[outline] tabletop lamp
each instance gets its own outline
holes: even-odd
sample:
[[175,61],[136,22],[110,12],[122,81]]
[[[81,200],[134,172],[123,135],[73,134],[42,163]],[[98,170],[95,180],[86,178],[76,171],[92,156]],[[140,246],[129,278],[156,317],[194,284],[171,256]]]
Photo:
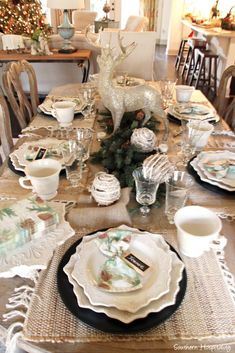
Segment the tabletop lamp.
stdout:
[[57,9],[63,9],[63,23],[57,27],[59,35],[64,39],[64,42],[62,48],[58,51],[61,53],[71,53],[76,52],[77,49],[72,46],[71,43],[70,39],[73,37],[75,30],[74,26],[71,24],[69,19],[68,12],[69,9],[80,9],[85,8],[84,0],[48,0],[47,2],[47,6],[48,8]]

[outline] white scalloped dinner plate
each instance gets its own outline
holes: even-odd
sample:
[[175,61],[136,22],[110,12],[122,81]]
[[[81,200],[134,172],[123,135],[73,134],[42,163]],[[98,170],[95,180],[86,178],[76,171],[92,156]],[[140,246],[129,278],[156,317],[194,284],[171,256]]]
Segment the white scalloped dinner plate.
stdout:
[[[179,113],[179,107],[183,106],[181,105],[183,104],[177,104],[173,105],[168,108],[168,113],[174,117],[180,120],[200,120],[204,121],[204,120],[213,122],[217,122],[221,119],[220,118],[214,109],[211,108],[199,103],[189,103],[188,106],[198,108],[198,113],[193,112],[195,113]],[[187,107],[186,103],[183,105]]]
[[215,151],[217,152],[211,151],[207,151],[209,152],[202,152],[200,153],[200,157],[197,164],[198,166],[203,172],[206,177],[211,180],[214,180],[220,184],[223,184],[233,188],[235,188],[235,179],[231,179],[226,177],[226,176],[222,178],[218,178],[207,170],[204,165],[206,160],[207,162],[212,162],[226,159],[227,160],[235,160],[235,153],[234,153],[230,151]]
[[112,318],[118,320],[127,324],[137,319],[144,318],[149,314],[153,312],[158,312],[169,306],[174,304],[176,299],[177,294],[179,290],[179,284],[182,278],[182,274],[184,269],[184,265],[177,256],[177,255],[169,250],[169,246],[165,242],[161,235],[156,234],[152,235],[150,234],[151,238],[153,239],[157,246],[161,247],[165,252],[169,252],[171,256],[172,260],[172,267],[170,275],[170,282],[169,291],[158,299],[150,302],[150,304],[142,308],[135,313],[131,313],[127,311],[123,311],[112,307],[98,306],[93,306],[90,302],[88,298],[85,294],[83,289],[74,279],[71,274],[73,270],[75,264],[79,255],[80,247],[78,246],[75,254],[71,256],[71,257],[68,263],[64,268],[64,271],[68,277],[69,281],[73,286],[73,290],[75,295],[77,299],[78,305],[83,308],[87,308],[99,313],[103,313]]
[[218,182],[214,180],[208,178],[201,169],[198,165],[199,160],[200,156],[200,153],[196,158],[191,161],[190,163],[193,168],[197,173],[201,180],[206,182],[212,185],[214,185],[220,188],[228,191],[233,192],[235,191],[235,188],[231,187],[228,186],[222,183],[223,182]]
[[[75,114],[80,113],[84,107],[85,105],[84,101],[79,97],[73,98],[69,97],[65,97],[60,99],[59,98],[55,101],[68,101],[75,102],[76,104],[75,110]],[[50,115],[54,118],[52,115],[52,105],[56,102],[48,97],[47,97],[42,104],[37,107],[45,114]]]
[[[27,142],[23,143],[20,147],[10,154],[9,156],[16,170],[24,170],[24,167],[30,164],[32,160],[27,160],[25,156],[30,153],[29,149],[29,146],[35,147],[52,148],[60,148],[58,147],[67,141],[65,140],[59,140],[55,138],[43,138],[43,139],[35,141]],[[58,160],[63,166],[64,160],[61,154],[61,156],[59,157],[51,156],[50,158]]]
[[101,266],[107,258],[101,252],[94,241],[84,243],[81,247],[78,259],[74,266],[72,276],[83,289],[92,304],[118,308],[116,309],[127,311],[132,313],[136,312],[143,307],[148,305],[151,301],[159,298],[169,291],[171,264],[172,259],[169,252],[165,252],[159,247],[156,244],[147,233],[136,233],[135,231],[132,241],[131,240],[129,251],[138,257],[144,262],[148,264],[150,267],[142,277],[142,288],[135,291],[118,293],[112,293],[104,291],[98,287],[94,282]]

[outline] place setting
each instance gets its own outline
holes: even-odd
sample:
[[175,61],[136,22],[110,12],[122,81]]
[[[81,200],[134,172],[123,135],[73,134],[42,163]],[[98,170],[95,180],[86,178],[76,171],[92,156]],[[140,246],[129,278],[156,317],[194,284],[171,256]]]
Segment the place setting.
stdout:
[[198,183],[207,188],[215,192],[223,194],[234,197],[235,193],[235,166],[234,168],[235,160],[235,153],[228,150],[217,150],[215,151],[204,151],[200,152],[197,156],[190,161],[187,166],[189,173],[193,175]]
[[55,109],[60,108],[73,108],[75,114],[81,113],[83,109],[85,104],[83,100],[80,96],[78,97],[69,97],[51,96],[47,96],[43,102],[43,103],[38,106],[38,111],[50,116],[55,117]]
[[54,138],[47,137],[45,138],[38,139],[35,141],[31,141],[25,142],[11,153],[8,160],[8,165],[12,171],[13,171],[17,174],[21,175],[24,173],[25,167],[29,165],[33,161],[47,158],[51,158],[58,161],[63,165],[64,163],[64,159],[61,150],[62,145],[67,141],[65,140],[61,140]]
[[[195,90],[194,86],[182,85],[174,85],[172,88],[171,94],[168,99],[168,103],[166,107],[169,120],[177,124],[181,124],[181,120],[192,121],[205,121],[209,122],[213,124],[219,122],[220,118],[215,109],[207,102],[206,103],[202,102],[198,102],[194,101],[193,94]],[[172,98],[175,97],[175,100]],[[163,96],[164,98],[164,91]]]
[[185,267],[175,249],[168,245],[162,236],[122,225],[118,227],[96,232],[83,238],[72,245],[62,258],[57,273],[57,283],[60,296],[69,310],[83,322],[102,331],[116,333],[130,333],[148,329],[159,324],[164,321],[175,312],[183,299],[186,289],[187,280]]

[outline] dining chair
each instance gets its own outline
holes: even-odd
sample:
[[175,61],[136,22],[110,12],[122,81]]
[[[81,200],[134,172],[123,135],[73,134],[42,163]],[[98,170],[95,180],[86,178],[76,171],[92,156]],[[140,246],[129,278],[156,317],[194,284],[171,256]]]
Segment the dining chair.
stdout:
[[235,130],[235,96],[229,104],[225,113],[224,118],[225,120],[228,124],[233,130],[234,132]]
[[217,92],[217,96],[214,105],[219,115],[223,117],[228,123],[229,124],[233,123],[234,126],[235,124],[235,117],[234,104],[235,98],[231,96],[230,97],[230,93],[228,93],[232,78],[235,78],[235,65],[231,65],[223,72]]
[[72,13],[72,22],[74,26],[76,31],[81,31],[81,32],[85,31],[86,27],[93,24],[96,18],[97,14],[97,12],[91,11],[84,11],[74,10]]
[[[144,16],[129,16],[126,23],[124,28],[122,29],[121,30],[124,31],[137,32],[141,32],[146,31],[148,26],[149,22],[148,18]],[[111,32],[115,32],[120,31],[120,29],[116,28],[105,28],[104,31]]]
[[[147,80],[153,80],[153,72],[155,57],[155,53],[157,34],[156,32],[147,31],[143,32],[129,32],[121,31],[121,36],[123,39],[123,45],[126,45],[135,42],[136,46],[134,50],[125,59],[117,68],[118,71],[126,72],[128,75]],[[117,55],[120,51],[119,40],[118,41],[119,32],[111,32],[101,31],[100,34],[100,43],[102,47],[109,45],[117,51]]]
[[12,136],[11,123],[10,119],[10,115],[7,103],[5,99],[4,94],[1,87],[0,88],[0,138],[1,142],[0,151],[0,158],[1,162],[9,155],[12,149],[14,144]]
[[[25,60],[22,60],[17,62],[9,62],[6,66],[3,72],[2,78],[3,88],[8,99],[10,105],[19,123],[21,129],[25,128],[32,119],[33,116],[36,115],[39,102],[37,82],[35,72],[31,64]],[[27,79],[29,86],[29,94],[26,93],[23,88],[23,80]]]

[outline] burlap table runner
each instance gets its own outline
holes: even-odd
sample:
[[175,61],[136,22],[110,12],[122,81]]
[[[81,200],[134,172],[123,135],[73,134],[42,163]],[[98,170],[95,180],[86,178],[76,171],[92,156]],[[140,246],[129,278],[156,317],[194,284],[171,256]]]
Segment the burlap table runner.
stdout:
[[[107,334],[88,326],[72,315],[63,303],[58,292],[56,280],[57,270],[59,264],[65,252],[82,234],[80,233],[68,241],[57,250],[48,268],[42,272],[40,276],[30,303],[23,329],[23,338],[35,342],[88,342],[133,341],[150,341],[182,339],[197,339],[201,340],[210,338],[212,343],[214,339],[223,338],[227,338],[230,342],[235,340],[235,303],[228,282],[232,285],[232,279],[223,263],[223,252],[212,250],[206,253],[198,259],[191,259],[183,256],[187,272],[188,280],[187,290],[185,297],[180,307],[168,320],[160,325],[142,333],[127,335],[123,335]],[[173,230],[167,234],[166,239],[176,247],[175,240],[175,231]]]

